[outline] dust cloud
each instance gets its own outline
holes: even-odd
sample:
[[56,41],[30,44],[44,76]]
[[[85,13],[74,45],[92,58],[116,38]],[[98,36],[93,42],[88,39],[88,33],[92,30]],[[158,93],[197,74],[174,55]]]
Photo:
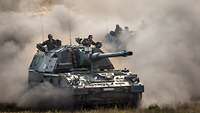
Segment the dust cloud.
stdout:
[[87,0],[87,2],[82,0],[56,0],[15,0],[0,0],[0,16],[1,20],[0,25],[0,51],[1,53],[0,58],[2,63],[0,65],[0,87],[1,91],[0,96],[0,102],[15,102],[19,96],[23,93],[26,86],[28,66],[35,51],[35,43],[46,39],[45,37],[48,33],[52,33],[57,38],[61,39],[66,42],[69,40],[69,32],[71,32],[73,38],[78,37],[85,37],[90,34],[93,34],[98,41],[103,39],[105,35],[109,30],[114,29],[115,24],[118,24],[131,27],[130,29],[136,30],[136,36],[128,41],[127,47],[130,50],[136,51],[133,57],[123,60],[123,66],[127,66],[133,71],[139,74],[141,80],[145,86],[144,100],[143,104],[147,106],[155,103],[160,105],[169,104],[175,104],[185,102],[190,102],[192,98],[199,97],[200,93],[200,89],[198,87],[198,83],[200,79],[199,75],[200,61],[199,47],[200,39],[200,15],[199,17],[200,9],[200,3],[196,0],[176,0],[172,1],[166,0],[153,0],[155,1],[143,0],[138,1],[136,0]]

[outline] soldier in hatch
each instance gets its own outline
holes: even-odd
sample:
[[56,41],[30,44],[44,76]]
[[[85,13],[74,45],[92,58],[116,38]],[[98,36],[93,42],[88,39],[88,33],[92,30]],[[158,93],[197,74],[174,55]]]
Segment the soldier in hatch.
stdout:
[[49,51],[55,48],[56,48],[56,40],[54,40],[52,34],[49,34],[48,36],[48,40],[45,41],[40,45],[45,46],[46,44],[48,51]]
[[76,42],[79,44],[82,44],[83,46],[90,47],[92,45],[93,45],[97,48],[101,48],[102,47],[102,43],[100,42],[94,42],[93,39],[93,35],[89,35],[88,38],[83,39],[81,38],[76,38]]
[[121,33],[123,29],[117,24],[115,30],[115,35],[117,36],[121,34],[119,33]]
[[89,35],[88,38],[84,39],[82,42],[83,45],[89,47],[92,45],[96,45],[96,44],[93,40],[93,36],[91,35]]
[[37,44],[37,48],[42,51],[45,52],[44,46],[46,45],[48,50],[49,51],[61,46],[61,42],[62,41],[58,40],[53,39],[53,38],[52,34],[49,34],[48,36],[48,40],[47,40],[40,44]]

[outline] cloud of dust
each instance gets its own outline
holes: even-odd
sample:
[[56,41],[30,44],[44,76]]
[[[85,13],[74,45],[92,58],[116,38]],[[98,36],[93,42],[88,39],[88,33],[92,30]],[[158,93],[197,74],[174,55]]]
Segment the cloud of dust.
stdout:
[[[18,103],[17,101],[17,106],[20,107],[42,109],[47,109],[52,108],[50,109],[57,108],[55,109],[62,108],[71,107],[71,106],[74,101],[72,99],[74,98],[70,97],[73,95],[66,89],[64,90],[56,88],[49,83],[45,82],[39,86],[32,89],[27,92],[26,92],[20,97]],[[36,98],[37,96],[37,100]]]
[[[0,44],[1,42],[0,51],[1,52],[0,59],[4,62],[0,64],[0,81],[1,94],[0,97],[0,102],[8,102],[16,100],[17,95],[21,94],[27,78],[27,68],[34,53],[33,49],[29,49],[34,47],[33,41],[40,39],[42,35],[41,30],[43,26],[45,37],[48,33],[52,33],[65,41],[69,39],[64,39],[70,34],[67,32],[71,31],[73,37],[79,36],[84,37],[89,34],[93,34],[97,37],[96,40],[102,40],[105,34],[117,24],[126,25],[133,29],[136,29],[137,33],[135,38],[129,40],[127,45],[129,50],[136,50],[135,56],[124,60],[124,66],[127,66],[139,74],[141,81],[145,84],[144,105],[156,103],[161,105],[166,104],[175,104],[181,102],[190,102],[192,97],[198,97],[200,94],[198,86],[199,77],[200,57],[199,50],[200,34],[199,30],[200,26],[199,5],[199,1],[193,0],[176,0],[172,1],[164,0],[156,0],[152,1],[144,0],[139,1],[135,0],[87,0],[87,2],[82,0],[60,0],[56,1],[52,0],[34,0],[30,1],[22,0],[16,0],[16,3],[11,0],[0,0],[0,17],[2,21],[0,23]],[[27,57],[27,52],[31,55]]]
[[200,21],[198,1],[193,0],[189,1],[185,0],[177,0],[173,1],[161,0],[152,1],[144,0],[143,1],[129,0],[120,1],[120,0],[99,1],[89,0],[86,2],[79,0],[70,3],[74,6],[71,8],[76,14],[85,15],[83,20],[87,22],[78,28],[87,33],[95,32],[96,36],[103,37],[106,31],[108,32],[109,26],[113,27],[116,23],[129,26],[137,31],[136,37],[128,41],[128,45],[129,50],[136,51],[135,56],[124,61],[125,63],[123,66],[129,65],[129,68],[139,73],[141,79],[145,85],[144,101],[144,105],[147,105],[155,103],[160,105],[167,104],[175,104],[183,102],[189,102],[194,97],[198,97],[200,92],[197,86],[200,79],[198,75],[199,71],[199,55],[198,50],[200,49],[199,44],[200,39],[199,38],[200,34],[198,31],[200,27]]
[[[48,13],[48,7],[46,8],[37,9],[42,4],[38,1],[34,1],[33,5],[30,5],[30,2],[23,0],[17,0],[15,1],[11,0],[3,1],[5,0],[0,0],[0,4],[3,6],[0,9],[0,20],[1,18],[0,27],[0,54],[1,52],[0,58],[1,62],[0,67],[0,87],[1,91],[0,96],[0,103],[15,103],[20,97],[24,92],[27,86],[28,74],[28,68],[34,53],[35,49],[35,44],[45,39],[42,38],[43,34],[43,27],[45,28],[44,35],[46,36],[47,34],[52,32],[54,35],[59,34],[64,34],[64,31],[68,29],[63,26],[68,23],[63,20],[67,21],[68,17],[63,14],[64,8],[60,8],[56,7]],[[62,17],[59,17],[59,14],[63,15]],[[45,21],[44,25],[42,21]]]

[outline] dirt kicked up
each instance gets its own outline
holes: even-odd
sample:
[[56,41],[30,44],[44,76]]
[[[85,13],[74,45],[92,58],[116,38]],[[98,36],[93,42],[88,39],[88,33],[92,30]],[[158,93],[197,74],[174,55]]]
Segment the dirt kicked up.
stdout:
[[0,104],[0,113],[34,113],[38,112],[43,113],[200,113],[200,104],[198,103],[194,103],[190,104],[182,104],[178,105],[175,107],[168,107],[167,105],[162,107],[160,107],[157,105],[150,105],[149,107],[136,109],[132,108],[119,108],[115,106],[116,107],[111,107],[107,108],[103,107],[99,108],[87,108],[76,110],[58,109],[53,109],[55,110],[49,109],[44,110],[38,109],[29,109],[19,108],[14,105],[16,104]]

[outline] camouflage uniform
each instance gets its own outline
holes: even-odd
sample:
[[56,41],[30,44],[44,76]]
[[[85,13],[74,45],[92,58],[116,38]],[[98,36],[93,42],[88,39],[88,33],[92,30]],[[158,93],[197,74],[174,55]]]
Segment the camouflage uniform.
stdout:
[[116,36],[120,35],[121,31],[122,33],[122,28],[118,25],[116,25],[115,34]]
[[92,45],[96,45],[96,44],[93,40],[93,36],[91,35],[89,35],[88,38],[84,39],[82,42],[83,45],[89,47]]
[[41,51],[46,52],[44,47],[46,44],[48,51],[49,51],[61,46],[62,44],[60,43],[63,43],[59,40],[54,40],[52,35],[50,33],[48,36],[48,40],[47,40],[40,44],[37,44],[37,48]]

